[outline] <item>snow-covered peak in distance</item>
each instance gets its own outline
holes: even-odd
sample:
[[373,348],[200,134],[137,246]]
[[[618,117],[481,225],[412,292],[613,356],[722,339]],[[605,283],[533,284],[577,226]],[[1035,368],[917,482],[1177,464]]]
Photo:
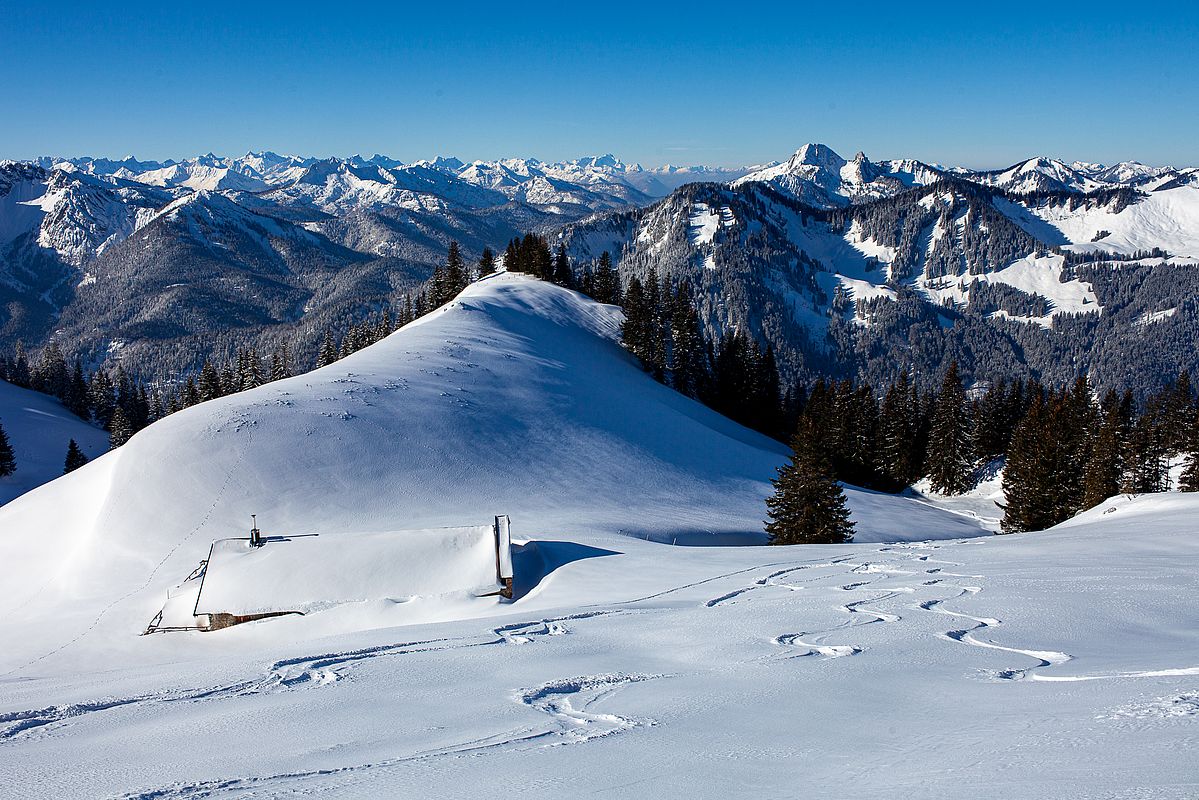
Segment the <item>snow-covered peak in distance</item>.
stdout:
[[1058,192],[1088,192],[1103,187],[1103,183],[1071,167],[1060,160],[1044,156],[1040,156],[1023,161],[1005,169],[986,172],[967,172],[964,176],[971,180],[1015,193]]
[[403,162],[381,154],[376,153],[368,159],[357,154],[346,159],[355,166],[370,165],[379,167],[383,169],[391,169],[396,167],[403,166]]
[[[379,211],[389,207],[442,214],[453,208],[493,208],[511,202],[531,207],[515,214],[546,214],[550,219],[573,220],[593,213],[646,205],[690,183],[767,183],[776,190],[814,207],[833,208],[885,198],[952,176],[1016,193],[1087,192],[1103,188],[1132,187],[1146,193],[1196,184],[1196,171],[1153,167],[1130,161],[1109,167],[1037,156],[1001,170],[948,169],[914,159],[872,161],[861,151],[848,161],[826,144],[809,143],[784,161],[743,169],[692,165],[653,167],[630,164],[609,153],[551,162],[529,157],[470,161],[442,156],[406,164],[386,155],[316,158],[259,151],[232,158],[209,153],[182,160],[142,161],[130,156],[119,160],[90,157],[37,159],[36,166],[51,171],[91,177],[137,207],[128,213],[104,212],[115,221],[100,221],[83,250],[67,246],[74,264],[90,258],[104,242],[116,241],[138,227],[148,206],[199,190],[226,192],[245,205],[292,219],[316,219],[325,214],[340,215],[352,210]],[[27,230],[32,218],[26,208],[18,208],[2,227]],[[84,241],[71,229],[46,233],[42,241]],[[87,215],[87,205],[75,205],[76,217]]]
[[802,166],[812,166],[830,172],[838,172],[847,162],[827,145],[815,143],[804,144],[792,157],[787,164],[788,171],[796,171]]
[[812,206],[830,208],[894,195],[908,188],[933,182],[942,176],[942,171],[921,162],[909,160],[872,163],[863,152],[858,152],[852,161],[847,161],[825,144],[809,143],[803,146],[786,161],[754,171],[734,181],[734,185],[753,183],[766,183],[783,193]]
[[424,159],[413,162],[414,165],[425,166],[456,173],[465,166],[464,162],[456,157],[437,156],[431,159]]
[[585,157],[572,160],[567,162],[563,162],[560,166],[566,167],[573,166],[579,168],[597,168],[618,171],[622,171],[626,169],[626,165],[619,159],[610,153],[602,155]]

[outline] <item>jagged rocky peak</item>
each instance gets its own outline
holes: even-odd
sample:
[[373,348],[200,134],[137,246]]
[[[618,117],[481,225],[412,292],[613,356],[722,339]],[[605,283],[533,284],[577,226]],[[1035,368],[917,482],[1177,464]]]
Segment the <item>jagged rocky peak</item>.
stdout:
[[466,166],[463,161],[456,157],[437,156],[432,159],[416,161],[414,165],[426,166],[455,173],[462,169]]
[[623,162],[612,154],[610,153],[601,155],[583,157],[567,164],[583,168],[591,167],[601,169],[620,169],[625,166]]
[[789,169],[801,166],[814,166],[827,171],[837,173],[847,162],[829,146],[817,143],[810,143],[802,146],[791,158],[788,163]]

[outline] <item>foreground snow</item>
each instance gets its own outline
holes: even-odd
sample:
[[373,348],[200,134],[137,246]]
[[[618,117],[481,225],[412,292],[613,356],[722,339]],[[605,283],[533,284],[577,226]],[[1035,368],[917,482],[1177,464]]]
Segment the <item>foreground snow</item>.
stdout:
[[[546,284],[501,275],[472,287],[453,304],[332,367],[172,415],[105,457],[0,509],[0,796],[153,797],[472,797],[499,790],[522,797],[773,796],[1065,797],[1194,796],[1191,751],[1199,722],[1199,636],[1195,633],[1198,498],[1176,495],[1112,500],[1055,532],[1006,537],[985,536],[986,513],[938,507],[938,499],[847,491],[864,544],[762,548],[762,502],[783,449],[651,381],[614,342],[619,312]],[[488,523],[495,512],[514,517],[516,585],[513,602],[428,591],[412,597],[340,594],[354,573],[295,599],[311,612],[205,633],[138,635],[174,587],[191,573],[215,539],[243,534],[252,512],[268,536],[308,533],[353,548],[356,531]],[[436,560],[423,557],[408,566],[423,580]]]
[[187,652],[166,653],[147,643],[139,659],[75,664],[76,674],[51,675],[40,665],[0,679],[0,785],[9,796],[270,797],[310,794],[332,797],[474,797],[499,785],[520,797],[787,796],[802,782],[805,795],[825,797],[1193,797],[1197,788],[1192,749],[1199,726],[1199,637],[1194,630],[1198,546],[1191,526],[1199,505],[1192,496],[1119,501],[1058,532],[934,543],[766,548],[683,548],[611,535],[580,542],[540,540],[517,553],[526,579],[513,604],[495,607],[487,618],[342,635],[303,643],[305,620],[285,619],[185,637]]
[[[652,381],[618,345],[619,311],[553,285],[501,274],[469,289],[458,300],[377,344],[324,369],[187,409],[150,426],[121,448],[0,509],[0,613],[20,609],[0,621],[31,658],[42,658],[79,636],[82,651],[129,648],[124,639],[143,630],[171,590],[196,569],[214,540],[246,535],[253,513],[266,535],[350,536],[357,532],[490,524],[495,514],[510,514],[517,533],[550,539],[565,534],[614,533],[675,544],[763,543],[764,500],[785,448]],[[850,498],[862,539],[959,537],[985,533],[974,521],[902,498],[851,489]],[[369,608],[342,605],[308,621],[315,631],[330,623],[340,630],[444,618],[423,604],[381,602]]]

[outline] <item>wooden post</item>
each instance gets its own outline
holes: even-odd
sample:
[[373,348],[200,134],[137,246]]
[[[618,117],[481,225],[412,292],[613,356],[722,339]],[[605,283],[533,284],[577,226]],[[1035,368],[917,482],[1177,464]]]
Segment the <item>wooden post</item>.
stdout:
[[510,522],[508,515],[495,516],[494,528],[496,537],[497,569],[497,577],[502,587],[500,593],[503,597],[511,599],[513,595],[513,569],[511,553]]

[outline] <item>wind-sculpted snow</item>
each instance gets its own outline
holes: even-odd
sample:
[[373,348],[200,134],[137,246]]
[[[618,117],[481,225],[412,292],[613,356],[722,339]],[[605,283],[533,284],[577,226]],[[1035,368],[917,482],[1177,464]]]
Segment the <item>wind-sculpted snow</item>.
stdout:
[[[23,669],[144,630],[167,595],[208,553],[211,541],[245,535],[252,513],[269,537],[308,534],[351,539],[355,532],[488,524],[497,512],[511,515],[517,533],[552,539],[563,533],[610,534],[686,544],[761,544],[764,499],[787,450],[651,380],[616,342],[620,313],[556,286],[503,274],[469,288],[459,299],[379,343],[321,370],[185,410],[154,424],[117,451],[0,509],[1,627],[26,644],[3,655],[0,672]],[[387,597],[361,596],[348,575],[333,596],[296,597],[290,610],[318,613],[287,623],[320,632],[471,616],[497,605],[497,599],[410,597],[401,578]],[[897,539],[978,535],[986,531],[972,522],[907,499],[849,490],[860,537]],[[54,530],[56,549],[42,548],[39,535]]]
[[[794,753],[804,753],[805,782],[850,797],[886,796],[899,785],[922,797],[1009,798],[1015,780],[1022,795],[1184,797],[1192,779],[1186,747],[1196,734],[1196,644],[1187,627],[1196,612],[1193,567],[1199,552],[1183,521],[1195,511],[1196,499],[1177,497],[1168,505],[1127,503],[1096,521],[1041,534],[953,541],[779,548],[680,548],[611,535],[610,549],[568,562],[567,544],[547,545],[541,585],[483,618],[335,636],[308,644],[270,635],[272,622],[191,638],[159,663],[110,662],[107,672],[0,682],[0,780],[26,795],[158,798],[409,795],[465,798],[501,774],[509,790],[532,798],[596,792],[622,796],[734,797],[747,784],[781,794],[794,784]],[[1121,516],[1140,519],[1136,537],[1104,537],[1102,526]],[[1080,746],[1087,752],[1087,772],[1076,770]]]

